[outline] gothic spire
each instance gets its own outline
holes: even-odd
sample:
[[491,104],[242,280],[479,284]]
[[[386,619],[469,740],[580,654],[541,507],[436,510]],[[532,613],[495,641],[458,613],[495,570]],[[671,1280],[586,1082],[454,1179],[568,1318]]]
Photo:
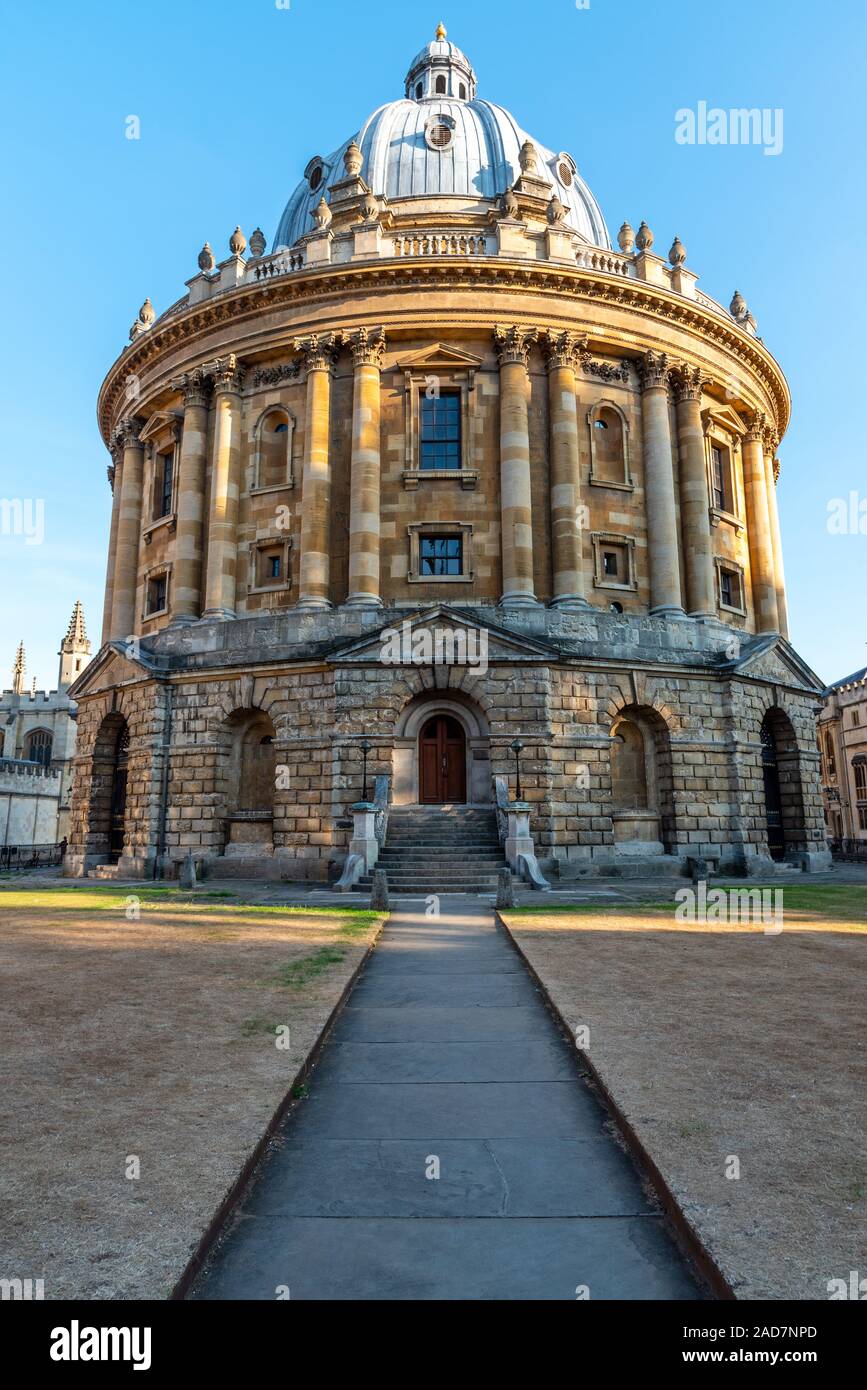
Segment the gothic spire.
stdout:
[[81,600],[76,600],[67,631],[62,643],[62,650],[67,651],[74,649],[89,648],[89,643],[87,637]]
[[15,661],[13,667],[13,683],[12,690],[14,694],[23,695],[25,690],[25,675],[26,663],[23,639],[19,644],[16,654]]

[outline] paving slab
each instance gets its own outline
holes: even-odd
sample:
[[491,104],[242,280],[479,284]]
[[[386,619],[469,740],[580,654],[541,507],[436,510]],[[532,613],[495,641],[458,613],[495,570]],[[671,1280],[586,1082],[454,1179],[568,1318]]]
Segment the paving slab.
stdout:
[[402,906],[391,917],[308,1079],[308,1094],[288,1115],[190,1295],[207,1299],[274,1299],[288,1285],[292,1300],[462,1300],[569,1299],[585,1284],[592,1299],[692,1299],[704,1296],[615,1134],[611,1119],[581,1075],[574,1046],[560,1033],[538,987],[487,906],[461,898],[441,908],[440,918]]

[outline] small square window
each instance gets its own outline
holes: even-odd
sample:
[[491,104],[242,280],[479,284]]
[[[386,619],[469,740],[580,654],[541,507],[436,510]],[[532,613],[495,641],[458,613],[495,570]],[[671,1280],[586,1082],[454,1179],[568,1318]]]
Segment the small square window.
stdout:
[[720,602],[722,606],[737,610],[742,610],[741,576],[738,571],[727,569],[721,567],[719,573]]
[[429,399],[423,395],[421,399],[421,410],[420,469],[447,470],[461,469],[461,393],[456,391],[448,391]]
[[256,557],[256,566],[255,581],[256,587],[261,588],[273,587],[281,584],[286,577],[284,552],[282,547],[258,550]]
[[168,577],[165,572],[149,579],[147,585],[147,614],[151,615],[165,610],[167,603],[167,587]]
[[447,575],[460,576],[463,572],[463,538],[459,536],[421,536],[419,542],[420,572],[423,577],[434,577]]

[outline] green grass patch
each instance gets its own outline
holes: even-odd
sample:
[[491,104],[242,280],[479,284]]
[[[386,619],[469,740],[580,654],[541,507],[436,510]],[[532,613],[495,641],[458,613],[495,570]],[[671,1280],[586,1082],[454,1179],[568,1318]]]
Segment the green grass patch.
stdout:
[[301,989],[317,979],[333,965],[342,962],[346,956],[346,952],[338,947],[326,946],[310,955],[288,963],[260,982],[262,985],[277,986],[293,989]]
[[[784,911],[813,915],[820,919],[845,920],[867,925],[867,886],[848,884],[767,884],[745,879],[739,883],[723,882],[711,879],[708,883],[708,891],[720,889],[727,894],[782,891]],[[523,905],[503,911],[505,917],[584,916],[659,916],[672,917],[679,905],[673,900],[605,901],[550,905]],[[688,888],[693,887],[688,881],[681,886]]]
[[245,1037],[251,1037],[265,1035],[270,1035],[276,1038],[279,1024],[265,1018],[259,1016],[245,1019],[241,1025],[241,1034]]

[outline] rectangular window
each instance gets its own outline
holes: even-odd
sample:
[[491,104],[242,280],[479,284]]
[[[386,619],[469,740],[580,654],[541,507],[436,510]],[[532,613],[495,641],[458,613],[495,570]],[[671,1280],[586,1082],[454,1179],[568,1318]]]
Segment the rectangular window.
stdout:
[[147,585],[147,615],[163,611],[167,605],[167,574],[163,573],[150,579]]
[[742,610],[741,578],[737,571],[720,568],[719,575],[720,601],[722,606],[740,611]]
[[711,448],[713,505],[715,509],[725,511],[729,510],[726,484],[727,462],[727,456],[721,448],[714,446]]
[[433,577],[447,575],[460,576],[463,572],[463,540],[461,536],[422,536],[419,541],[420,571],[422,577]]
[[603,554],[603,572],[606,576],[617,577],[618,573],[618,556],[616,551],[605,551]]
[[255,579],[255,587],[262,588],[278,585],[282,582],[284,575],[284,555],[283,548],[274,548],[259,550],[256,556]]
[[174,456],[171,452],[158,455],[156,461],[154,501],[154,512],[153,519],[157,520],[170,514],[172,510],[173,486],[173,470]]
[[421,411],[420,468],[424,470],[456,470],[461,468],[461,416],[462,404],[460,391],[449,391],[431,399],[421,396]]
[[863,800],[867,800],[867,763],[858,763],[854,764],[856,797],[859,801]]
[[858,709],[853,709],[852,712],[852,721],[851,719],[852,726],[858,726],[860,723],[860,717]]
[[867,807],[859,807],[859,826],[861,830],[867,830]]

